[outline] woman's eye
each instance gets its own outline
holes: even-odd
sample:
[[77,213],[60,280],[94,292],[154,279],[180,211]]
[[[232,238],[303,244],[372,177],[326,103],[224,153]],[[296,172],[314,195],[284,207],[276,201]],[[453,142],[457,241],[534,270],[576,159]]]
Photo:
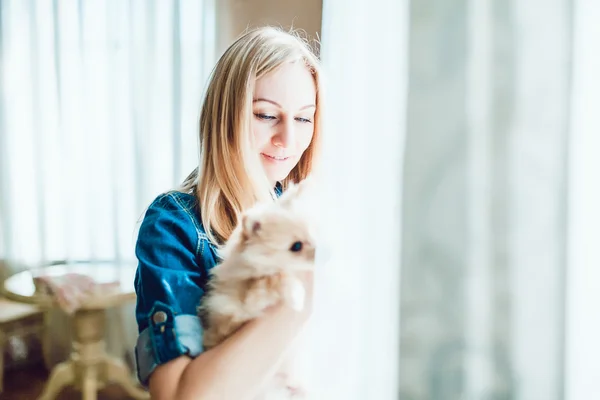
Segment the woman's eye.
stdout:
[[275,116],[261,113],[255,113],[255,116],[260,119],[265,120],[275,120],[276,118]]
[[296,119],[298,122],[305,123],[312,123],[312,120],[308,118],[297,117]]

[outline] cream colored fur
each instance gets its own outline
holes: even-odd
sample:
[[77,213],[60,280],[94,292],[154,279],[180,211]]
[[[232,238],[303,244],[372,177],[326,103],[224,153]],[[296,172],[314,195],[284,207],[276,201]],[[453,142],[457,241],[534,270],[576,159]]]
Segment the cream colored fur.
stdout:
[[[304,307],[304,286],[296,276],[295,272],[314,269],[315,259],[315,242],[309,215],[302,203],[303,193],[307,184],[305,180],[302,184],[290,186],[283,195],[274,202],[255,206],[242,215],[241,222],[236,228],[222,250],[223,261],[211,271],[208,291],[199,309],[205,326],[203,344],[206,349],[216,346],[247,322],[262,315],[267,308],[282,302],[299,311]],[[293,351],[260,399],[280,399],[305,398],[305,390],[293,375]]]

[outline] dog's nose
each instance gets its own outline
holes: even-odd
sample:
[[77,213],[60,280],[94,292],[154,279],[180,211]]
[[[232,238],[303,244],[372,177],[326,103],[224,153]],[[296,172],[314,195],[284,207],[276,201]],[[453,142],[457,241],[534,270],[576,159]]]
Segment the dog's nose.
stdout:
[[309,260],[314,263],[315,261],[315,249],[313,248],[309,248],[308,250],[307,248],[306,256],[308,259]]

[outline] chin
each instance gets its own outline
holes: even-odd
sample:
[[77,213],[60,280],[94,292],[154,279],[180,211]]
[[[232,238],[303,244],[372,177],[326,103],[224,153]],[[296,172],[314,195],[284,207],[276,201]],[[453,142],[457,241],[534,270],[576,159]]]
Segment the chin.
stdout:
[[271,182],[280,182],[287,178],[289,175],[289,171],[288,173],[275,175],[268,175]]
[[281,181],[288,177],[288,176],[291,171],[292,170],[283,170],[285,171],[280,170],[274,171],[276,170],[271,170],[267,169],[266,172],[267,178],[268,178],[270,182],[274,183],[275,182]]

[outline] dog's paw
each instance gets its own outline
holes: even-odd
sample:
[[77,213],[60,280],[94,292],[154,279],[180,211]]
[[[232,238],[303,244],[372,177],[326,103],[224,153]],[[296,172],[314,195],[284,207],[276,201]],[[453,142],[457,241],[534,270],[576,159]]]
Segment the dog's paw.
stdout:
[[305,290],[301,282],[297,280],[293,280],[290,284],[289,289],[288,287],[289,293],[288,300],[290,305],[293,309],[297,311],[301,311],[304,307],[305,299],[306,293],[305,295]]

